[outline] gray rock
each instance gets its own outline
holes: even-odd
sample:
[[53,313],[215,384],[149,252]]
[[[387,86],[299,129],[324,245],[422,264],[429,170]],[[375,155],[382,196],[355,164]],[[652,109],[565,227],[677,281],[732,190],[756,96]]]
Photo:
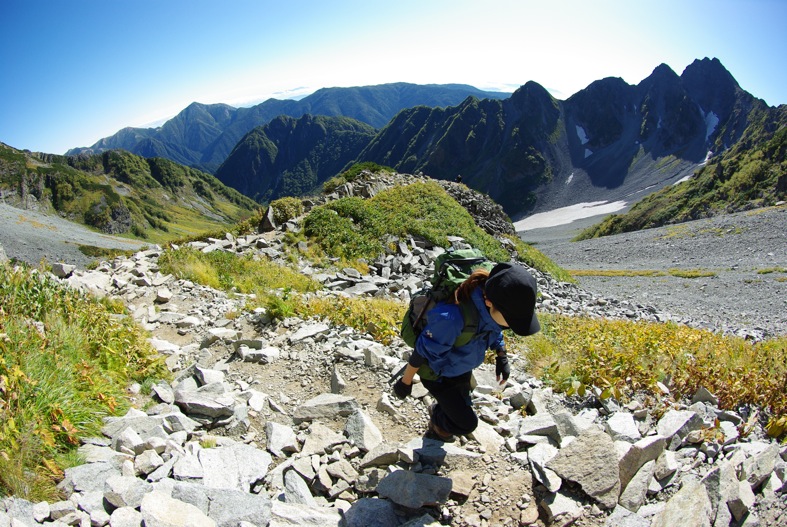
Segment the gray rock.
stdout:
[[173,498],[159,491],[155,491],[145,495],[140,505],[140,509],[145,527],[217,527],[216,523],[196,507]]
[[354,397],[328,393],[324,393],[306,402],[295,410],[293,414],[293,418],[296,423],[318,419],[331,419],[340,416],[349,416],[359,407]]
[[694,480],[688,480],[678,492],[668,501],[664,510],[655,516],[652,523],[652,527],[674,527],[679,525],[683,527],[710,527],[712,511],[710,499],[704,486]]
[[664,437],[669,441],[673,436],[677,435],[682,439],[692,431],[701,429],[703,425],[702,418],[696,413],[692,411],[670,410],[659,420],[657,427],[658,434]]
[[284,483],[285,487],[284,498],[286,503],[305,505],[309,507],[314,507],[318,504],[310,492],[308,485],[296,470],[289,470],[284,473]]
[[233,489],[245,492],[250,492],[253,485],[264,478],[272,461],[271,455],[250,445],[240,443],[227,447],[203,449],[199,451],[198,457],[204,473],[203,483],[207,488],[228,489]]
[[135,477],[127,476],[112,476],[105,481],[104,486],[104,499],[115,507],[125,507],[138,508],[145,495],[153,490],[152,486],[144,481]]
[[757,489],[760,485],[766,481],[775,468],[776,462],[779,457],[779,445],[776,443],[770,443],[763,451],[745,460],[743,464],[743,470],[747,480],[753,489]]
[[619,500],[619,504],[631,511],[636,512],[642,506],[645,501],[646,495],[655,470],[655,460],[650,460],[643,465],[630,480],[621,494]]
[[376,488],[379,495],[405,507],[415,509],[429,505],[435,505],[445,502],[451,490],[452,484],[451,480],[443,477],[403,470],[397,470],[384,478]]
[[265,431],[267,439],[267,450],[276,457],[283,458],[287,457],[287,453],[297,452],[299,448],[299,444],[295,433],[291,427],[280,424],[273,421],[267,421],[265,425]]
[[650,520],[636,513],[629,510],[622,506],[617,506],[607,520],[604,527],[650,527],[651,523]]
[[143,519],[143,515],[135,509],[131,507],[124,506],[116,509],[110,514],[109,521],[110,527],[141,527]]
[[[643,465],[650,461],[658,459],[664,451],[666,446],[666,438],[659,435],[645,437],[633,444],[620,459],[619,464],[619,470],[621,489],[625,489],[631,479],[639,470]],[[669,474],[662,474],[663,477]]]
[[618,465],[609,461],[617,458],[617,453],[613,442],[609,435],[599,430],[589,429],[581,434],[578,438],[565,447],[561,449],[557,456],[548,463],[546,467],[557,473],[560,477],[577,483],[582,487],[583,491],[605,508],[610,510],[616,506],[621,488]]
[[525,417],[521,422],[518,434],[520,436],[532,435],[547,436],[557,442],[560,441],[557,425],[551,415],[547,413],[539,413],[535,415]]
[[[315,505],[309,505],[297,503],[286,503],[274,501],[272,505],[271,514],[271,520],[267,527],[285,527],[294,526],[323,527],[338,526],[342,524],[342,516],[338,508],[322,507]],[[374,523],[366,525],[376,525]]]
[[63,480],[58,485],[58,489],[64,492],[67,497],[76,492],[104,491],[104,481],[110,478],[121,475],[120,464],[116,462],[99,462],[80,465],[66,469]]
[[236,402],[232,396],[223,394],[216,395],[205,392],[186,391],[178,389],[175,393],[175,403],[180,407],[183,412],[189,415],[197,415],[215,418],[228,417],[233,415]]
[[312,454],[322,455],[333,449],[335,446],[346,442],[348,440],[343,435],[335,432],[331,429],[319,422],[314,422],[309,426],[307,435],[301,451],[302,455],[314,455]]
[[383,442],[383,438],[382,434],[371,418],[365,413],[359,409],[348,417],[345,426],[345,433],[351,442],[358,446],[362,451],[367,452]]
[[605,423],[606,428],[613,440],[623,440],[633,443],[642,438],[633,415],[627,412],[616,412]]
[[540,503],[541,507],[545,510],[550,525],[563,526],[567,526],[572,524],[581,516],[583,511],[582,504],[565,494],[559,492],[548,494]]
[[562,482],[561,478],[551,469],[546,468],[546,464],[554,458],[558,454],[559,450],[551,445],[542,443],[543,444],[537,444],[529,448],[527,452],[529,464],[534,477],[542,484],[546,487],[549,492],[556,492],[560,489]]
[[[57,277],[62,279],[70,276],[76,269],[75,265],[68,264],[61,262],[57,262],[52,265],[52,273]],[[7,260],[8,259],[3,257],[6,255],[2,252],[2,246],[0,246],[0,262]]]

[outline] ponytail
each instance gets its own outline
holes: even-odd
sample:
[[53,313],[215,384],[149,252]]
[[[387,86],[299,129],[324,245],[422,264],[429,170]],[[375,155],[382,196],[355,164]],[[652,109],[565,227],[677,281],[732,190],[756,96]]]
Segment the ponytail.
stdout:
[[468,301],[471,297],[472,292],[478,287],[484,285],[489,275],[489,271],[482,268],[480,268],[473,271],[471,275],[461,284],[455,289],[454,298],[456,305],[464,301]]

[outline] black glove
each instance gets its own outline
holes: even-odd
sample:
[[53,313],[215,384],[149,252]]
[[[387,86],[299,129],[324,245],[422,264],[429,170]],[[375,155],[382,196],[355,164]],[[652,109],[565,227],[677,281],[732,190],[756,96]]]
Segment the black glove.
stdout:
[[501,382],[507,381],[510,375],[510,366],[508,360],[507,355],[503,354],[504,355],[496,355],[496,365],[495,369],[497,380]]
[[396,396],[400,399],[404,399],[411,394],[412,390],[412,384],[405,384],[401,378],[393,385],[393,390]]

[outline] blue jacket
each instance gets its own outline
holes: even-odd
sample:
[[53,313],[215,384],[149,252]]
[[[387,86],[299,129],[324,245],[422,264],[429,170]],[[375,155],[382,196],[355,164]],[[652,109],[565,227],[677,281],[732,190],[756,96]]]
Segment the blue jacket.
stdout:
[[464,322],[460,306],[450,303],[439,303],[426,314],[427,324],[417,340],[415,349],[418,354],[425,358],[431,368],[438,376],[454,377],[468,372],[482,364],[487,349],[497,350],[504,348],[502,329],[491,317],[485,304],[481,286],[473,291],[471,298],[479,314],[479,327],[476,336],[466,345],[454,348],[453,344],[462,331]]

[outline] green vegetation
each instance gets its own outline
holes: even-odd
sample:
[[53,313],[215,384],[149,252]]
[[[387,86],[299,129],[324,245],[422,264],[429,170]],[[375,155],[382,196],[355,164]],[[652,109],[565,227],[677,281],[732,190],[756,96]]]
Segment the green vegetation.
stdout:
[[131,257],[137,251],[133,250],[128,250],[105,248],[88,245],[79,245],[79,251],[86,256],[103,259],[113,259],[119,256]]
[[461,236],[474,247],[479,248],[489,258],[496,261],[508,260],[508,254],[498,241],[478,227],[468,212],[445,192],[439,184],[431,181],[386,189],[367,201],[357,197],[342,198],[314,208],[304,219],[304,233],[329,256],[350,259],[373,259],[385,252],[386,238],[390,236],[405,238],[410,236],[426,240],[438,246],[449,247],[448,236]]
[[278,226],[303,214],[304,210],[304,206],[301,199],[293,197],[285,197],[274,201],[270,204],[270,208],[273,209],[274,220]]
[[757,270],[757,273],[760,274],[782,273],[787,273],[787,268],[776,266],[778,267],[773,267]]
[[718,396],[721,408],[734,409],[743,404],[759,405],[770,417],[769,431],[775,438],[784,434],[787,415],[787,336],[757,343],[673,324],[604,320],[539,314],[542,332],[526,339],[513,337],[511,348],[524,351],[530,363],[530,371],[557,389],[569,394],[582,393],[592,385],[604,391],[603,397],[614,395],[624,402],[636,394],[647,393],[652,399],[659,393],[655,382],[666,383],[674,399],[692,396],[699,387],[703,386]]
[[680,269],[674,268],[666,271],[646,270],[568,270],[567,272],[574,277],[583,276],[614,277],[635,277],[640,276],[644,277],[673,276],[681,278],[695,278],[716,276],[717,272],[699,269]]
[[146,239],[160,244],[175,238],[195,235],[240,221],[258,207],[256,203],[224,185],[213,176],[162,158],[147,159],[121,151],[109,151],[99,155],[69,157],[21,152],[0,143],[0,190],[7,192],[11,203],[25,203],[34,198],[40,206],[61,216],[107,233]]
[[264,259],[255,259],[250,256],[242,256],[223,251],[204,253],[189,247],[183,247],[176,250],[165,251],[159,258],[159,264],[163,273],[167,273],[182,279],[189,280],[218,289],[256,296],[259,299],[267,299],[274,290],[293,290],[297,292],[306,292],[315,291],[320,288],[319,284],[308,277],[292,269],[283,267]]
[[372,162],[364,162],[355,164],[347,170],[323,183],[323,193],[328,194],[333,192],[344,184],[352,182],[358,179],[363,171],[368,171],[372,173],[378,173],[382,172],[395,173],[394,169],[386,166],[382,166]]
[[99,433],[103,416],[123,414],[129,406],[125,390],[132,381],[143,382],[152,379],[166,379],[170,375],[161,357],[150,347],[146,337],[130,317],[124,315],[122,304],[105,300],[96,300],[69,289],[41,273],[28,269],[15,270],[0,264],[0,495],[13,495],[33,501],[58,499],[55,482],[63,469],[75,461],[78,438]]
[[583,231],[576,239],[580,240],[649,228],[760,207],[766,207],[787,199],[787,161],[785,157],[787,146],[787,106],[776,113],[775,123],[765,122],[763,115],[749,127],[743,139],[721,156],[712,160],[687,181],[664,189],[648,196],[633,206],[626,214],[609,216],[602,222]]

